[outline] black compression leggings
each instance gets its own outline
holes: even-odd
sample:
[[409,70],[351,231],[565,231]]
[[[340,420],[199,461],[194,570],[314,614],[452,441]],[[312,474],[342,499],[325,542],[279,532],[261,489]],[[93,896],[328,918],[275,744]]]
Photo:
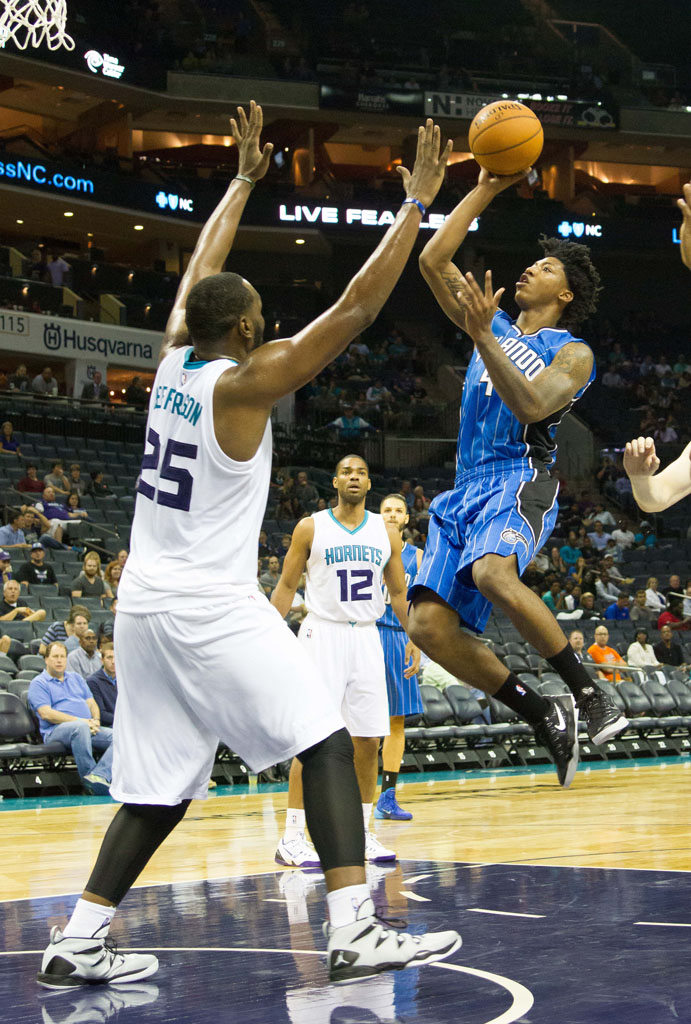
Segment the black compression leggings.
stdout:
[[154,853],[185,815],[191,801],[185,800],[175,806],[123,804],[112,821],[103,840],[97,860],[86,888],[89,893],[99,896],[117,906],[124,897]]
[[304,767],[302,775],[306,821],[324,872],[334,868],[364,865],[364,829],[361,798],[353,761],[353,743],[347,731],[344,727],[297,756]]

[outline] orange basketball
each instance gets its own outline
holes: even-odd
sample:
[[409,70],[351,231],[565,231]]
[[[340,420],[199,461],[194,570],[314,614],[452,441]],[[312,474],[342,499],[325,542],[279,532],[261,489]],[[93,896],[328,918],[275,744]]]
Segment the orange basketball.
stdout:
[[474,157],[481,166],[496,175],[513,175],[527,169],[536,161],[542,150],[544,138],[540,121],[532,110],[520,102],[500,100],[487,105],[479,110],[471,124],[469,132],[469,145]]

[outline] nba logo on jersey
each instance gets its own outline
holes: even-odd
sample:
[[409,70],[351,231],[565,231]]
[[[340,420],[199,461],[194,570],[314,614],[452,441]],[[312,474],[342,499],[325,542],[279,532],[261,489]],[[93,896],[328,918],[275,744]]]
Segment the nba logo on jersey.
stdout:
[[188,376],[186,372],[182,372],[180,376],[180,384],[181,386],[185,384],[187,382]]
[[312,629],[308,628],[305,633],[305,637],[309,640],[312,636]]
[[526,696],[526,690],[521,686],[522,685],[516,684],[515,688],[518,693],[522,696]]
[[514,545],[520,542],[525,546],[528,547],[526,540],[518,532],[510,528],[502,531],[501,538],[510,544]]

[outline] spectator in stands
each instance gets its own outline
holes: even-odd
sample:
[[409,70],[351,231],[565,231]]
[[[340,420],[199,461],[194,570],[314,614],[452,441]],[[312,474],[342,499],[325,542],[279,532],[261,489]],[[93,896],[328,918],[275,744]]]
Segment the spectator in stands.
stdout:
[[35,507],[25,505],[21,507],[25,520],[24,532],[27,541],[32,547],[36,543],[41,543],[47,549],[64,550],[70,546],[55,539],[50,533],[51,525],[49,520]]
[[543,601],[550,609],[554,613],[563,606],[561,583],[557,579],[550,583],[550,588],[541,595]]
[[42,493],[44,489],[44,484],[38,477],[38,470],[36,464],[29,464],[26,468],[26,475],[18,481],[16,487],[20,492],[27,493]]
[[117,560],[123,569],[127,561],[128,556],[129,552],[125,548],[118,550],[116,557]]
[[[414,518],[417,528],[421,529],[421,523],[424,521],[429,519],[430,515],[428,508],[429,503],[425,506],[425,499],[423,495],[419,494],[415,494],[413,505],[411,511],[411,517]],[[419,490],[415,487],[415,491]]]
[[28,277],[33,280],[44,282],[48,282],[49,278],[45,258],[44,252],[42,248],[37,247],[32,250],[28,271]]
[[579,560],[582,556],[582,552],[577,542],[577,533],[573,530],[569,530],[567,543],[560,548],[560,557],[569,572],[573,571]]
[[58,383],[52,374],[52,368],[46,365],[39,375],[34,377],[31,383],[31,389],[34,394],[46,396],[56,396],[58,393]]
[[[598,666],[607,665],[620,665],[626,667],[626,662],[616,650],[608,645],[609,633],[605,626],[599,626],[595,628],[594,642],[587,650],[588,655]],[[621,673],[608,669],[598,668],[598,676],[613,682],[621,682]]]
[[327,509],[328,505],[326,499],[322,497],[317,500],[316,511],[322,511]]
[[607,551],[600,563],[600,571],[606,571],[610,578],[614,581],[616,585],[623,584],[630,586],[634,581],[634,577],[624,577],[618,568],[614,563],[614,558],[611,552]]
[[569,642],[578,660],[582,662],[583,658],[584,638],[584,633],[580,630],[572,630],[569,636]]
[[579,608],[582,612],[581,618],[585,620],[592,619],[599,619],[602,617],[595,607],[595,595],[590,591],[584,591],[581,596]]
[[627,592],[622,591],[617,597],[616,601],[609,605],[604,612],[604,618],[608,620],[623,621],[628,621],[630,618],[630,611],[629,607],[630,599]]
[[666,599],[663,593],[658,590],[658,581],[656,577],[649,577],[647,583],[646,592],[646,606],[653,612],[659,616],[666,608]]
[[616,520],[610,511],[605,508],[604,504],[598,502],[591,513],[583,520],[583,524],[587,527],[594,526],[598,520],[604,528],[616,526]]
[[638,589],[635,594],[633,603],[630,608],[630,619],[635,622],[638,622],[645,625],[653,626],[657,619],[658,615],[646,605],[646,593],[645,589]]
[[8,523],[0,528],[0,546],[4,550],[12,551],[31,548],[29,543],[28,543],[24,532],[25,516],[21,510],[13,509],[9,513],[9,519]]
[[298,501],[302,511],[309,512],[314,512],[319,495],[315,486],[309,482],[307,472],[303,471],[299,471],[293,489],[293,493]]
[[51,487],[46,487],[43,493],[42,500],[36,504],[35,508],[48,522],[48,535],[57,541],[62,543],[64,530],[68,522],[82,521],[84,517],[83,512],[72,512],[65,506],[55,501],[55,490]]
[[86,680],[89,676],[98,671],[102,664],[101,655],[97,647],[97,634],[90,626],[82,635],[79,640],[79,646],[75,648],[68,654],[66,667],[69,672],[76,672]]
[[279,557],[275,556],[269,557],[268,570],[259,577],[259,582],[266,595],[270,598],[272,594],[281,577]]
[[376,430],[372,425],[357,413],[353,405],[348,404],[344,405],[342,414],[334,420],[329,423],[327,427],[335,427],[338,431],[338,436],[340,440],[355,440],[359,438],[363,432]]
[[629,550],[635,544],[635,535],[624,519],[620,519],[616,528],[612,531],[611,536],[615,541],[618,547],[623,551]]
[[113,642],[103,642],[100,647],[102,664],[92,675],[86,677],[86,681],[99,708],[101,724],[112,728],[117,697],[117,685],[114,650]]
[[45,562],[45,549],[41,541],[31,544],[30,556],[29,560],[20,565],[15,576],[17,581],[26,585],[57,585],[57,580],[53,567]]
[[84,521],[89,519],[89,512],[80,505],[80,496],[76,491],[72,491],[68,496],[66,502],[66,507],[69,513],[77,514],[83,522]]
[[109,586],[114,597],[117,596],[117,591],[123,570],[116,558],[107,564],[103,574],[105,583]]
[[81,394],[81,399],[97,402],[107,402],[109,399],[109,393],[107,385],[102,382],[102,375],[100,371],[94,371],[92,380],[88,382],[83,386]]
[[603,552],[611,535],[605,532],[603,524],[600,520],[596,520],[593,524],[593,530],[587,533],[593,545],[598,552]]
[[99,624],[98,633],[98,639],[99,647],[102,648],[103,642],[108,641],[112,642],[114,630],[114,623],[117,610],[117,597],[110,602],[109,610],[114,618],[103,621]]
[[635,541],[637,546],[642,546],[649,548],[656,546],[657,542],[657,537],[649,521],[643,520],[640,524],[638,532],[635,535]]
[[43,621],[46,616],[45,609],[33,610],[29,607],[26,601],[21,598],[21,585],[16,579],[10,579],[5,582],[3,589],[3,599],[0,603],[0,621]]
[[91,615],[88,609],[84,605],[73,604],[66,620],[51,623],[41,640],[39,652],[44,657],[49,645],[57,640],[65,645],[67,652],[79,646],[81,635],[88,629]]
[[87,481],[81,477],[81,466],[77,463],[72,463],[69,468],[69,474],[68,481],[70,494],[76,493],[81,499],[87,492]]
[[[41,735],[44,742],[55,741],[63,743],[73,754],[81,780],[89,791],[107,794],[112,775],[112,729],[101,726],[98,706],[86,682],[80,675],[66,671],[67,653],[64,643],[52,642],[45,653],[46,668],[31,681],[28,694],[28,703],[39,718]],[[103,752],[97,763],[93,752]]]
[[14,439],[13,430],[13,425],[9,420],[2,423],[0,430],[0,454],[8,455],[17,457],[21,457],[21,451],[18,442]]
[[655,644],[653,649],[656,657],[659,663],[676,667],[686,667],[682,646],[674,638],[674,634],[670,625],[664,625],[660,631],[661,635],[661,639]]
[[609,573],[605,570],[601,570],[599,579],[596,580],[596,595],[600,600],[609,604],[617,598],[621,592],[619,587],[609,578]]
[[681,584],[681,577],[677,574],[671,574],[669,577],[669,581],[667,591],[667,601],[670,597],[682,597],[683,599]]
[[644,628],[640,627],[636,630],[634,642],[628,646],[626,660],[628,665],[639,668],[657,668],[661,666],[653,647],[649,642],[648,637],[648,631]]
[[679,438],[676,430],[666,417],[662,416],[658,418],[656,429],[653,432],[653,438],[659,443],[663,444],[676,442]]
[[86,493],[96,497],[106,497],[113,493],[104,481],[102,470],[90,471],[90,480],[86,484]]
[[56,495],[63,496],[67,496],[70,492],[70,484],[68,479],[64,472],[64,468],[62,460],[58,460],[53,463],[50,472],[44,476],[44,486],[53,488]]
[[660,614],[657,624],[658,631],[665,625],[669,625],[674,632],[683,631],[687,631],[691,626],[691,618],[683,616],[683,598],[670,597],[668,608]]
[[269,556],[274,553],[273,549],[269,546],[268,536],[266,530],[260,530],[258,546],[258,557],[261,559]]
[[148,405],[149,396],[145,388],[141,386],[141,378],[138,376],[134,376],[126,390],[125,396],[126,404],[131,405],[138,409],[146,409]]
[[62,288],[64,283],[65,277],[71,270],[71,266],[64,259],[59,250],[53,249],[50,253],[50,258],[47,264],[47,271],[52,286]]
[[684,586],[684,594],[685,594],[683,606],[683,612],[684,616],[691,615],[691,579],[687,579],[687,580]]
[[10,579],[16,578],[12,568],[10,552],[5,551],[0,551],[0,576],[2,579],[2,585]]
[[8,377],[8,386],[9,390],[27,392],[30,388],[30,382],[25,364],[19,364],[15,372]]
[[101,560],[97,552],[90,551],[83,557],[83,567],[81,573],[71,582],[71,594],[73,598],[97,596],[101,598],[105,597],[112,600],[113,595],[109,585],[103,579],[101,573]]

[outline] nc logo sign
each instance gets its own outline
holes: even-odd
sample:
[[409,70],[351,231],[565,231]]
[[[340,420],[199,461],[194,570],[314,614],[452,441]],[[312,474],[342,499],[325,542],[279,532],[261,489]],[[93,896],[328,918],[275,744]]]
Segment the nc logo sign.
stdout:
[[155,202],[161,210],[168,209],[175,211],[179,209],[182,212],[190,213],[194,212],[193,201],[192,199],[161,191],[155,196]]
[[580,222],[573,222],[563,221],[558,225],[557,230],[560,235],[564,238],[568,238],[573,234],[576,238],[580,238],[584,236],[601,238],[603,236],[602,225]]

